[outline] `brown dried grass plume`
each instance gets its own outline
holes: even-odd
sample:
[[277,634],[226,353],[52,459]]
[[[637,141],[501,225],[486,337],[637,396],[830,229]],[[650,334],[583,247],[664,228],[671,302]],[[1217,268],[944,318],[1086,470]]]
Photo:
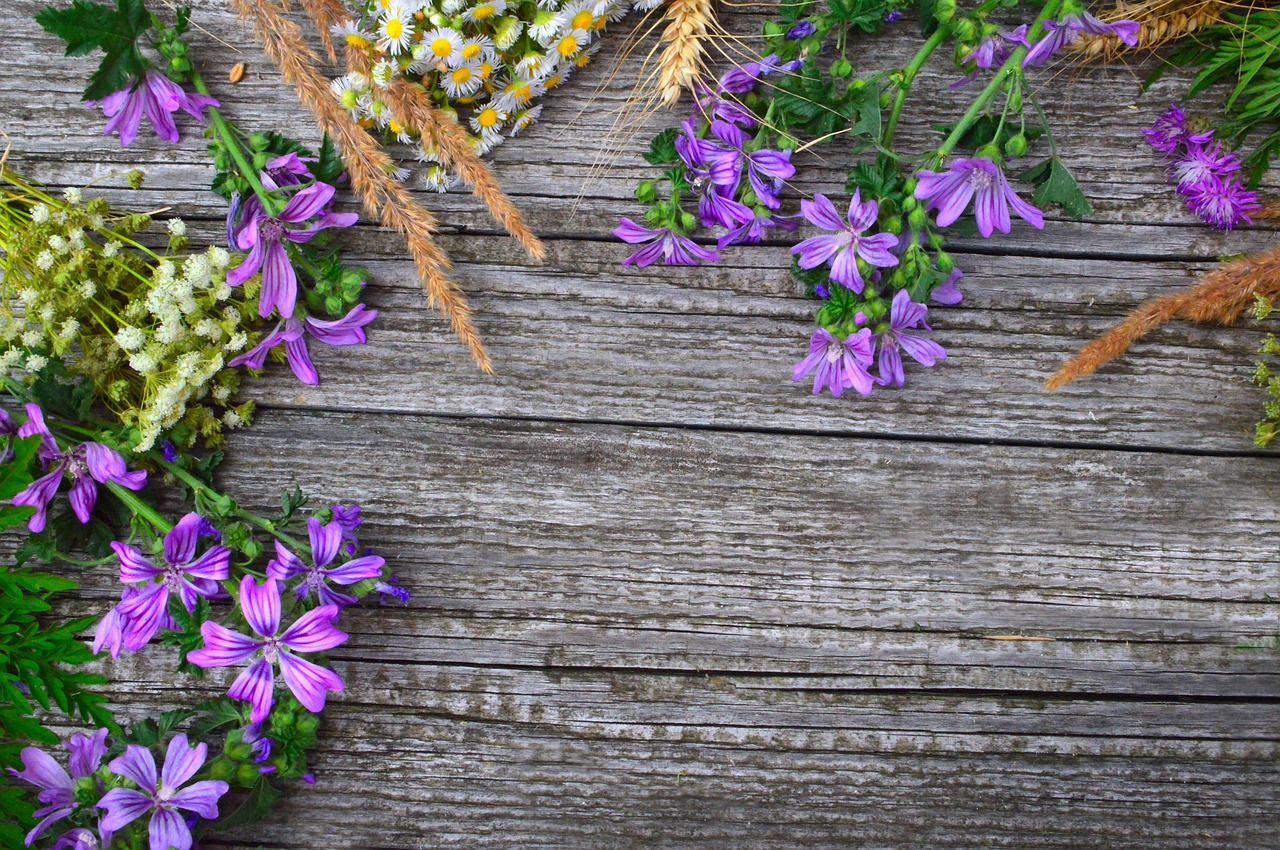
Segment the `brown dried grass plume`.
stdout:
[[1077,379],[1091,374],[1106,363],[1124,354],[1131,344],[1165,323],[1176,318],[1202,323],[1233,324],[1257,296],[1268,298],[1280,295],[1280,245],[1267,251],[1222,264],[1204,275],[1196,285],[1182,291],[1154,299],[1140,306],[1122,321],[1085,346],[1045,382],[1045,388],[1053,392]]
[[434,239],[438,227],[433,213],[416,203],[408,190],[392,176],[394,163],[376,140],[353,122],[329,92],[327,79],[318,71],[319,59],[304,40],[300,29],[283,15],[283,9],[273,0],[230,0],[237,16],[255,26],[269,58],[276,64],[286,82],[294,86],[302,103],[311,111],[321,131],[329,135],[342,152],[351,185],[368,214],[380,220],[384,226],[399,231],[406,239],[429,302],[449,320],[452,330],[468,348],[481,371],[492,372],[492,365],[476,330],[462,292],[450,276],[450,261]]

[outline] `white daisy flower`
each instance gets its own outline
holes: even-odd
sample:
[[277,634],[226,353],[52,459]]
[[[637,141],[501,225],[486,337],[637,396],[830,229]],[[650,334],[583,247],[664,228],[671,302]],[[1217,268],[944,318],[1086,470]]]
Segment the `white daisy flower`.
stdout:
[[442,193],[461,185],[461,178],[451,173],[438,162],[424,169],[423,176],[423,186],[426,190]]
[[559,55],[562,59],[571,60],[578,56],[590,43],[591,37],[587,30],[576,29],[564,33],[554,44],[554,52]]
[[514,66],[514,73],[518,76],[528,78],[540,77],[546,73],[546,69],[555,66],[559,60],[556,54],[544,54],[533,52],[524,55]]
[[330,85],[331,91],[350,117],[357,120],[360,116],[361,100],[363,95],[367,92],[367,87],[361,84],[365,81],[352,74],[347,74],[333,80]]
[[486,134],[498,134],[508,117],[505,113],[491,105],[477,111],[472,115],[469,122],[473,131],[482,136]]
[[599,18],[604,18],[606,22],[615,22],[620,20],[625,17],[630,10],[630,6],[627,0],[601,0],[592,11]]
[[562,4],[562,0],[537,0],[537,7],[541,9],[553,11],[558,11]]
[[380,16],[378,24],[378,47],[393,54],[398,55],[408,49],[412,43],[413,27],[412,13],[407,11],[400,2],[390,2]]
[[395,180],[402,183],[408,180],[412,173],[409,168],[402,166],[397,166],[389,172],[390,176]]
[[589,63],[591,59],[604,45],[604,41],[597,41],[578,54],[573,60],[573,65],[579,68],[585,67]]
[[494,43],[499,50],[506,50],[512,47],[520,37],[524,28],[524,22],[512,16],[508,16],[500,19],[496,26],[494,37]]
[[541,81],[517,77],[501,87],[501,93],[494,99],[494,106],[503,113],[510,114],[525,106],[546,90]]
[[462,50],[462,60],[469,62],[475,60],[483,62],[492,62],[496,57],[496,52],[493,40],[487,36],[479,36],[467,40],[464,44]]
[[444,0],[441,6],[441,10],[445,15],[452,16],[456,15],[466,7],[466,0]]
[[544,46],[551,42],[560,31],[562,23],[560,15],[552,10],[539,9],[534,12],[533,20],[529,24],[529,33],[532,38]]
[[561,85],[570,75],[573,69],[573,65],[566,63],[562,63],[549,68],[549,73],[539,79],[545,91],[549,91]]
[[516,115],[512,128],[509,133],[509,137],[515,137],[537,121],[541,114],[543,108],[542,104],[538,104],[527,110],[522,111]]
[[384,60],[380,60],[375,64],[371,70],[370,77],[373,84],[384,89],[389,86],[393,78],[395,71],[395,67],[391,63]]
[[348,20],[340,24],[331,26],[330,31],[335,41],[342,42],[357,48],[366,49],[372,45],[374,36],[360,28],[354,20]]
[[663,4],[664,0],[635,0],[632,4],[633,10],[641,12],[648,12]]
[[479,62],[464,62],[441,76],[440,84],[450,98],[469,97],[475,94],[480,88],[483,82],[478,73],[479,69]]
[[577,30],[590,30],[597,15],[594,10],[598,0],[573,0],[565,5],[557,16],[559,23],[559,31],[566,32]]
[[425,54],[425,59],[429,61],[443,62],[452,67],[462,61],[463,40],[457,31],[451,28],[437,27],[425,33],[421,43],[426,46],[429,53]]
[[475,4],[464,11],[462,16],[465,21],[476,23],[492,20],[503,13],[507,8],[506,0],[478,0]]

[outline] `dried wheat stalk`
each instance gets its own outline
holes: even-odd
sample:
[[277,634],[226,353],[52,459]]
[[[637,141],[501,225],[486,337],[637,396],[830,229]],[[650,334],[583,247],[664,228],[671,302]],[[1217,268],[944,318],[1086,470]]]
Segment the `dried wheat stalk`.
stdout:
[[1280,294],[1280,245],[1264,252],[1223,264],[1202,276],[1200,282],[1188,289],[1152,300],[1140,306],[1121,322],[1085,346],[1045,382],[1045,388],[1053,392],[1077,379],[1093,373],[1101,366],[1125,353],[1131,344],[1156,328],[1175,318],[1205,323],[1232,324],[1257,296],[1274,297]]
[[1140,24],[1136,45],[1131,48],[1112,35],[1086,36],[1076,41],[1073,47],[1087,58],[1100,58],[1110,62],[1122,54],[1154,50],[1191,35],[1204,28],[1221,22],[1226,14],[1232,12],[1246,12],[1261,5],[1261,0],[1142,0],[1142,2],[1121,2],[1100,16],[1106,21],[1133,20]]
[[659,61],[658,95],[662,103],[669,107],[677,103],[683,90],[691,90],[693,83],[705,74],[705,43],[714,24],[714,14],[710,0],[668,0],[664,16],[668,22],[660,38],[665,45]]
[[391,174],[394,164],[378,142],[352,121],[328,91],[327,80],[317,70],[319,58],[306,44],[298,27],[283,16],[281,8],[272,0],[231,0],[232,8],[240,18],[255,25],[266,52],[280,70],[284,79],[297,89],[301,102],[310,109],[320,129],[329,135],[341,149],[353,189],[369,214],[380,219],[384,226],[398,230],[405,237],[430,303],[449,319],[452,330],[462,340],[483,372],[492,372],[492,365],[472,322],[470,310],[460,289],[449,275],[450,262],[435,241],[436,221],[432,213],[414,202],[410,193]]

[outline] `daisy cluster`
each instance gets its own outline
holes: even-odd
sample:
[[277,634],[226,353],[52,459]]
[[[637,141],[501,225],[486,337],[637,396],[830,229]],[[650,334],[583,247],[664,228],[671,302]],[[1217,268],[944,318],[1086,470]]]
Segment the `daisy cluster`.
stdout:
[[1168,167],[1169,180],[1184,199],[1186,207],[1210,225],[1221,230],[1229,230],[1241,223],[1252,223],[1249,213],[1258,208],[1257,193],[1246,189],[1240,173],[1243,164],[1235,152],[1225,148],[1212,129],[1196,132],[1190,127],[1184,110],[1174,103],[1151,126],[1143,130],[1148,143],[1165,157]]
[[[353,4],[353,18],[334,28],[335,39],[369,55],[371,74],[351,72],[333,81],[332,92],[351,116],[367,127],[382,130],[402,143],[419,146],[418,159],[427,166],[426,185],[442,192],[457,182],[441,164],[436,152],[406,131],[380,94],[397,77],[422,83],[442,110],[470,128],[473,149],[481,156],[533,124],[541,114],[540,96],[564,83],[575,70],[586,66],[602,44],[598,39],[608,23],[622,19],[631,7],[627,0],[541,0],[517,4],[499,0],[372,0]],[[634,7],[644,11],[658,5],[659,0],[641,0]]]

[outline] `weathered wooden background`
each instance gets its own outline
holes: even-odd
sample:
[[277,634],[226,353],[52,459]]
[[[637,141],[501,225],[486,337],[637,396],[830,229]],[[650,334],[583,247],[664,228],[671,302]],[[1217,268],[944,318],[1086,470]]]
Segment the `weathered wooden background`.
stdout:
[[[332,655],[349,688],[331,703],[315,762],[317,785],[297,789],[276,817],[214,846],[299,848],[540,847],[1258,848],[1280,846],[1280,670],[1275,457],[1250,446],[1261,397],[1246,381],[1261,330],[1170,326],[1100,376],[1049,396],[1038,385],[1063,357],[1141,300],[1184,285],[1217,257],[1274,241],[1270,228],[1215,235],[1183,214],[1137,131],[1186,86],[1176,73],[1140,96],[1141,68],[1043,73],[1043,88],[1065,156],[1095,204],[1095,217],[957,246],[966,301],[930,316],[952,358],[871,399],[814,397],[788,377],[805,344],[812,307],[788,276],[784,246],[739,249],[710,269],[619,270],[627,250],[607,235],[618,214],[634,214],[633,180],[650,172],[638,153],[670,115],[638,116],[616,154],[602,155],[603,138],[640,72],[639,54],[613,70],[615,49],[547,103],[543,123],[493,156],[503,182],[548,241],[548,263],[530,268],[467,194],[423,195],[448,225],[447,244],[500,373],[481,377],[424,303],[398,237],[364,225],[351,235],[352,253],[375,272],[368,301],[382,313],[366,348],[316,352],[324,384],[308,390],[280,367],[251,390],[262,410],[254,428],[237,436],[221,481],[246,503],[268,508],[283,485],[367,507],[365,533],[415,595],[408,608],[369,606],[343,615],[353,639]],[[124,151],[77,98],[83,75],[30,20],[36,0],[15,0],[0,13],[11,48],[0,87],[0,110],[16,164],[53,185],[81,184],[136,165],[149,174],[145,190],[118,198],[138,209],[169,204],[212,239],[224,208],[205,188],[211,171],[194,132],[176,149],[148,137]],[[312,140],[310,122],[221,2],[198,3],[197,57],[231,114],[250,129],[279,127]],[[164,651],[112,664],[113,691],[132,713],[185,705],[226,685],[173,677]],[[904,137],[920,143],[963,102],[945,86],[955,73],[939,62],[926,68]],[[914,35],[911,22],[867,45],[863,68],[900,65]],[[798,190],[839,189],[843,156],[805,157]],[[84,577],[77,610],[105,611],[115,582],[106,568]],[[749,39],[769,7],[731,6],[728,26]],[[250,65],[240,86],[224,82],[234,61]]]

